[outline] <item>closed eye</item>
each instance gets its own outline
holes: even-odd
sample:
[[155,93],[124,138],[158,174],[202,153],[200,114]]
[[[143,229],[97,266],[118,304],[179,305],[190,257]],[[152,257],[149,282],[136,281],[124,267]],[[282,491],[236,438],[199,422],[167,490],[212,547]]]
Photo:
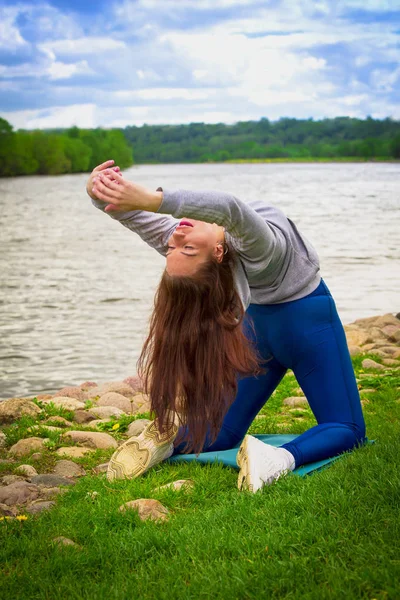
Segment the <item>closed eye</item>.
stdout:
[[[188,256],[193,257],[198,255],[199,253],[200,252],[196,252],[196,248],[195,247],[186,245],[188,246],[184,246],[184,250],[188,250],[190,253],[189,255],[188,253],[181,251],[180,253],[186,255],[184,256]],[[169,246],[171,245],[167,246],[167,251],[166,256],[170,255],[173,250],[177,247],[173,246]]]

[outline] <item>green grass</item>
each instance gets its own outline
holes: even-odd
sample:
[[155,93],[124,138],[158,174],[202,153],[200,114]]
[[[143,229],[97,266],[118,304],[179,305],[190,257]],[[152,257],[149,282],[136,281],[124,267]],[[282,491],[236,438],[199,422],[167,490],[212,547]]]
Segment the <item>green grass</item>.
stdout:
[[[359,381],[369,436],[375,443],[352,452],[325,470],[304,478],[291,475],[256,494],[239,492],[236,487],[237,472],[217,465],[203,466],[193,463],[157,466],[139,479],[111,484],[102,476],[86,476],[59,498],[53,511],[23,521],[0,521],[0,598],[15,599],[167,599],[342,599],[395,599],[400,597],[400,521],[399,517],[400,499],[400,385],[398,372],[392,371],[381,378],[377,372]],[[252,426],[251,432],[302,432],[316,423],[309,408],[292,411],[282,404],[284,397],[298,395],[298,385],[292,374],[288,374]],[[164,523],[141,522],[135,512],[118,513],[118,506],[135,498],[156,498],[170,510],[170,519]],[[192,491],[154,491],[156,487],[177,479],[192,479],[196,484]],[[98,452],[78,460],[88,470],[106,460],[110,452]],[[56,548],[50,540],[61,535],[73,539],[81,548]],[[354,362],[358,375],[361,367],[358,357]],[[374,393],[362,394],[365,388],[377,389]]]
[[373,162],[399,162],[395,159],[390,157],[375,157],[371,158],[351,156],[349,157],[313,157],[293,157],[271,158],[266,158],[254,159],[250,158],[238,159],[231,159],[222,162],[235,164],[246,163],[336,163],[350,163]]

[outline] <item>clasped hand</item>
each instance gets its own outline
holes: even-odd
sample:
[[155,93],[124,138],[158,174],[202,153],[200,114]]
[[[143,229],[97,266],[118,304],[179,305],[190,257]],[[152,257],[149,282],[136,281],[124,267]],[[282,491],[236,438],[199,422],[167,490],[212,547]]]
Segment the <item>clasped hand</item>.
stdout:
[[116,211],[121,211],[144,210],[152,212],[156,212],[161,204],[162,198],[162,193],[158,192],[152,192],[144,187],[124,179],[120,171],[119,167],[112,167],[114,161],[107,161],[94,169],[89,179],[87,186],[88,193],[91,197],[102,201],[106,203],[105,212]]

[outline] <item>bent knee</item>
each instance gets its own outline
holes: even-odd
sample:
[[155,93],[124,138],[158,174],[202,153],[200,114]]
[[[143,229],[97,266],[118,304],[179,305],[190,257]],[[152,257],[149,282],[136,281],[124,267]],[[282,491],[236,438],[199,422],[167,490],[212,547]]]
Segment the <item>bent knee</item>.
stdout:
[[364,421],[361,423],[346,423],[346,424],[351,430],[354,436],[355,440],[355,444],[361,444],[365,442],[366,436],[366,429]]
[[238,445],[243,439],[245,435],[238,434],[224,427],[220,431],[216,440],[209,446],[204,450],[205,452],[220,451],[231,449]]

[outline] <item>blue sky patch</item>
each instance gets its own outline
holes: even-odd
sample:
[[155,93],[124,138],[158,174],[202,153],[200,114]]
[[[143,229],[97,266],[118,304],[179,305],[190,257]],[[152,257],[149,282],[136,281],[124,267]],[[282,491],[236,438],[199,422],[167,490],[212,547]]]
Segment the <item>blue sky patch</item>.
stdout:
[[16,128],[40,128],[77,125],[83,127],[202,122],[234,122],[267,118],[274,120],[284,117],[319,119],[340,115],[400,119],[400,52],[399,48],[400,12],[394,4],[370,0],[367,6],[357,0],[310,2],[306,0],[181,0],[46,0],[18,4],[6,0],[0,7],[0,20],[3,25],[0,35],[0,114]]

